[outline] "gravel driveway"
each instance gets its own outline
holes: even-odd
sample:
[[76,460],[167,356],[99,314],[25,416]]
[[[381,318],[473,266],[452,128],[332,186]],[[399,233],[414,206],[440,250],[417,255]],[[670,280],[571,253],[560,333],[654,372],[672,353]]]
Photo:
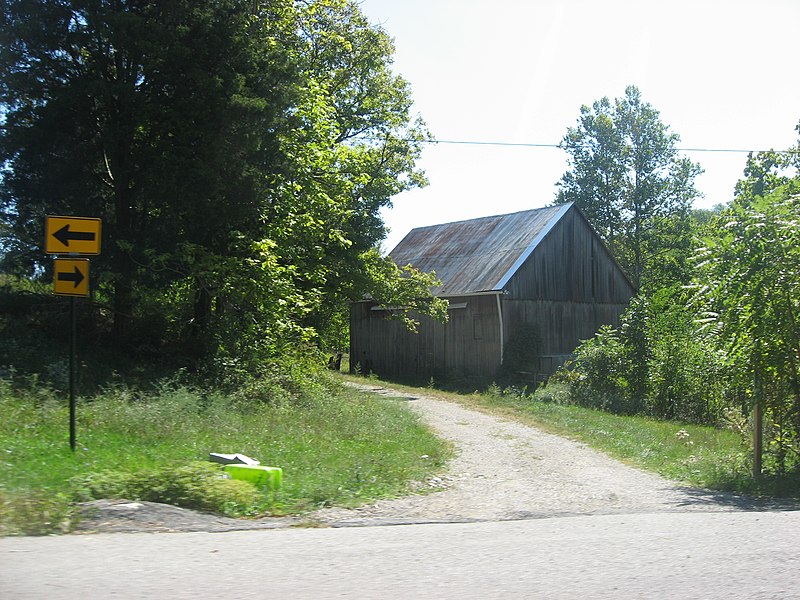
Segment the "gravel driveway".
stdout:
[[375,385],[357,385],[363,390],[388,396],[406,397],[411,407],[418,411],[440,436],[451,441],[457,449],[457,455],[451,462],[446,476],[430,483],[445,488],[438,492],[382,501],[354,509],[331,508],[318,511],[311,518],[335,526],[529,519],[565,515],[603,514],[678,511],[705,511],[752,510],[760,507],[742,497],[689,488],[621,463],[582,444],[500,417],[468,409],[458,404],[423,396],[412,396]]

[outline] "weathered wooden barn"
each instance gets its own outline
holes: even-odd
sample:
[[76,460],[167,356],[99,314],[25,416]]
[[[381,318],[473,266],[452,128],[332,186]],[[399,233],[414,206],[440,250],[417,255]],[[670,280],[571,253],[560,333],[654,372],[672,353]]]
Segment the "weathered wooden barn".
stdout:
[[[389,254],[398,265],[410,264],[423,271],[434,271],[441,284],[433,293],[449,300],[449,320],[445,325],[422,317],[417,333],[408,332],[400,321],[387,318],[393,310],[369,300],[354,303],[351,312],[350,366],[389,379],[467,378],[490,381],[497,377],[503,364],[530,380],[539,380],[555,371],[572,353],[580,341],[591,337],[602,324],[616,325],[634,292],[633,286],[577,206],[570,204],[414,229]],[[520,351],[528,354],[524,365],[519,364]],[[509,365],[512,353],[516,364]]]

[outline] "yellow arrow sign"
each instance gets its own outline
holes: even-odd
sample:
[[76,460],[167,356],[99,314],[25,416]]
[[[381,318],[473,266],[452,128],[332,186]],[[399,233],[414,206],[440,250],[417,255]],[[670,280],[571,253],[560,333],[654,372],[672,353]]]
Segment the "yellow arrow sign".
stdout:
[[96,255],[100,254],[101,228],[101,219],[97,218],[77,217],[47,216],[45,231],[45,252],[49,254],[65,254]]
[[89,259],[56,259],[54,262],[54,292],[57,295],[76,296],[89,297]]

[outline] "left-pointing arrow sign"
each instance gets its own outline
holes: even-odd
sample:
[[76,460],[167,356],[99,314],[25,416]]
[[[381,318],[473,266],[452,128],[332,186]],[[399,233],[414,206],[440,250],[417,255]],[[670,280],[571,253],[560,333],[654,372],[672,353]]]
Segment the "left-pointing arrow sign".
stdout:
[[58,295],[77,296],[89,296],[89,259],[56,259],[54,262],[54,293]]
[[96,255],[100,253],[101,230],[101,220],[97,218],[46,216],[45,251],[50,254],[63,254]]
[[93,231],[70,231],[70,224],[67,224],[53,234],[56,239],[66,247],[69,247],[71,241],[94,241],[96,238],[96,233]]

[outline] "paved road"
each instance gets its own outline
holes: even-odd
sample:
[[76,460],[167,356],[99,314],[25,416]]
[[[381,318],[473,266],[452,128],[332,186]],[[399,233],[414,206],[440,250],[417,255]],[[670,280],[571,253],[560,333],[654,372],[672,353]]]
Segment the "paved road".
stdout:
[[740,512],[597,515],[513,521],[324,529],[292,529],[219,533],[111,534],[41,538],[8,538],[0,540],[0,598],[14,600],[120,598],[230,599],[247,598],[678,598],[800,598],[800,512]]

